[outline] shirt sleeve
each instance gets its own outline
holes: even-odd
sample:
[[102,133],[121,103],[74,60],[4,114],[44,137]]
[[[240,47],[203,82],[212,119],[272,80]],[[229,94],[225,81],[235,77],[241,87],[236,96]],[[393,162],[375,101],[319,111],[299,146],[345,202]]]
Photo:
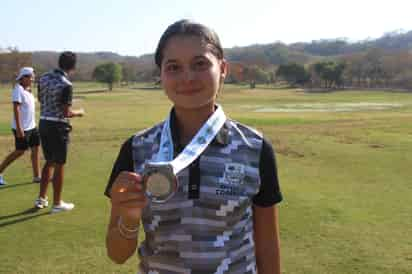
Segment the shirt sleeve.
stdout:
[[12,94],[12,101],[13,103],[17,103],[21,104],[23,102],[22,99],[22,92],[20,88],[18,87],[17,87],[13,89]]
[[110,191],[113,183],[119,174],[120,172],[125,171],[133,172],[134,170],[133,162],[132,149],[132,145],[133,137],[131,137],[123,144],[121,148],[117,158],[113,166],[112,171],[107,184],[104,194],[108,197],[110,198]]
[[71,105],[72,103],[72,99],[73,87],[70,85],[69,85],[65,87],[62,92],[62,104],[65,105]]
[[264,138],[261,152],[259,169],[261,182],[259,192],[254,196],[253,201],[254,204],[261,207],[269,207],[282,201],[283,197],[281,192],[278,178],[276,161],[273,148],[269,142]]
[[40,83],[38,83],[37,86],[37,98],[40,103],[41,101],[41,94]]

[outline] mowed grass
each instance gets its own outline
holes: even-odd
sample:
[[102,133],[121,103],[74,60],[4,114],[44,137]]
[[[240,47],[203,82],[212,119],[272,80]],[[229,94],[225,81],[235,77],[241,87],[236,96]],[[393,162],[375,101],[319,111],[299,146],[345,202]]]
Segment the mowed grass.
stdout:
[[[284,273],[395,273],[412,273],[412,94],[402,93],[352,91],[321,94],[308,94],[295,90],[265,88],[250,90],[245,86],[226,86],[218,99],[228,116],[257,128],[272,142],[276,150],[279,173],[284,200],[280,205],[280,219],[282,246],[282,263]],[[0,273],[136,273],[137,255],[123,265],[116,265],[107,258],[105,247],[105,233],[109,215],[109,201],[102,195],[114,161],[122,143],[134,133],[165,118],[171,105],[161,90],[116,88],[113,92],[100,92],[106,87],[91,83],[76,83],[74,107],[85,107],[87,116],[73,120],[72,141],[66,171],[64,199],[76,203],[75,211],[50,216],[47,210],[31,211],[39,186],[31,183],[31,171],[28,154],[13,164],[6,172],[7,186],[0,188],[0,252],[1,256]],[[326,112],[253,112],[261,108],[275,108],[285,104],[332,104],[357,102],[380,103],[400,103],[402,107],[376,111]],[[9,126],[11,115],[9,86],[0,88],[0,159],[4,158],[14,145]]]

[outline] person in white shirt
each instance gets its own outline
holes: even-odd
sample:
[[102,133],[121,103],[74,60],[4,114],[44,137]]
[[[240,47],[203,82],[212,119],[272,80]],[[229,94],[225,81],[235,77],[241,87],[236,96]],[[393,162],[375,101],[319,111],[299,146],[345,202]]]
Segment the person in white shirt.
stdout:
[[33,67],[22,67],[16,79],[17,82],[12,92],[13,113],[12,129],[15,139],[15,150],[8,155],[6,157],[0,165],[0,186],[6,184],[6,183],[2,174],[7,167],[18,158],[23,155],[26,150],[31,149],[31,160],[33,172],[33,182],[38,183],[40,182],[39,150],[40,142],[40,138],[35,121],[35,100],[31,91],[31,87],[35,76]]

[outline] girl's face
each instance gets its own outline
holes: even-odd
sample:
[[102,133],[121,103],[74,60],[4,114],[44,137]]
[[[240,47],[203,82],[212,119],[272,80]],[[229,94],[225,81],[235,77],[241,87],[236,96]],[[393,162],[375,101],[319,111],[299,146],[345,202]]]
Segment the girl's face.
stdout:
[[20,80],[20,84],[25,88],[30,87],[32,83],[34,80],[34,75],[25,75],[27,76],[23,76]]
[[177,107],[189,109],[194,109],[209,105],[214,105],[216,96],[227,72],[227,64],[225,60],[219,60],[210,50],[207,44],[203,43],[199,37],[193,36],[173,36],[168,41],[163,50],[163,58],[161,66],[161,79],[162,85],[168,97],[174,104]]

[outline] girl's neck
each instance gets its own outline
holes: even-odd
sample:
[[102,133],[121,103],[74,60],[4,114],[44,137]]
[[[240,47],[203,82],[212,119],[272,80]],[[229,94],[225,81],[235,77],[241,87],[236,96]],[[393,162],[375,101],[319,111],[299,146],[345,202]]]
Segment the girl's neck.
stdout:
[[184,145],[188,144],[207,120],[214,112],[214,103],[213,103],[194,109],[181,108],[175,106],[176,119],[179,131],[180,144]]
[[24,90],[31,92],[30,85],[24,85],[24,84],[19,82],[19,85],[23,87]]

